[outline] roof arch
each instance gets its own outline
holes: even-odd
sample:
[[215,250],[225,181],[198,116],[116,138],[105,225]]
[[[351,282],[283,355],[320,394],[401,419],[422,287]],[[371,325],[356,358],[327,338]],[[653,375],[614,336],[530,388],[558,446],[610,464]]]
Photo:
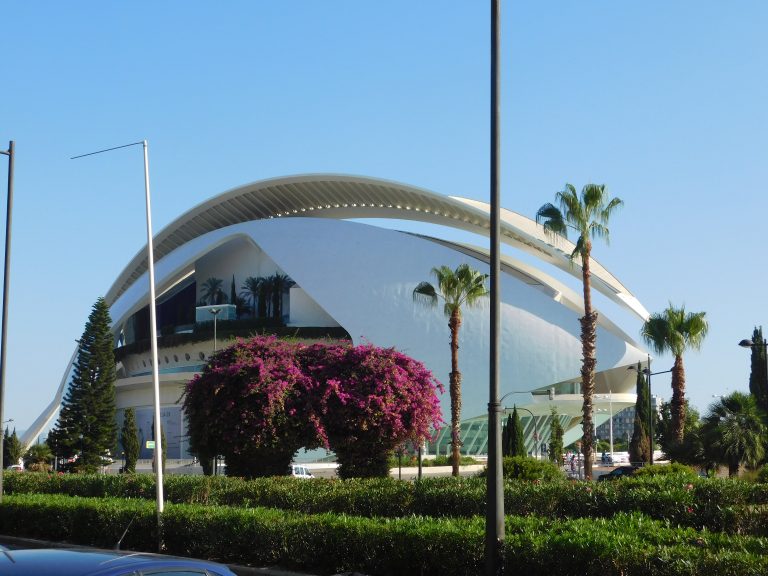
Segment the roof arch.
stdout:
[[[229,190],[194,207],[163,228],[154,238],[154,254],[157,262],[183,244],[214,230],[242,222],[271,218],[312,217],[340,219],[373,218],[417,221],[450,227],[486,236],[490,235],[490,205],[480,201],[457,197],[444,196],[422,188],[377,178],[337,174],[306,174],[262,180]],[[570,255],[576,246],[565,238],[545,236],[543,227],[526,217],[508,210],[501,210],[501,240],[505,244],[522,250],[580,279],[581,273],[579,262],[571,262]],[[594,288],[614,302],[643,319],[648,318],[648,312],[631,292],[595,260],[591,260],[591,269]],[[142,248],[132,259],[107,292],[106,301],[112,305],[147,269],[146,249]]]

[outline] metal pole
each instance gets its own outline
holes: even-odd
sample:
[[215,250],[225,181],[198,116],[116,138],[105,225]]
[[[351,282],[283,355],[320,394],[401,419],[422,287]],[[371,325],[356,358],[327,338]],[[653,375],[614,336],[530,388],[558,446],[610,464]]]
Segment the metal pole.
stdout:
[[[6,232],[5,241],[5,254],[2,311],[2,332],[0,344],[0,423],[3,418],[5,379],[6,368],[8,297],[9,291],[12,211],[14,163],[14,152],[15,148],[14,141],[10,141],[8,151],[0,151],[9,157],[7,195]],[[2,467],[4,442],[0,440],[0,503],[3,496],[3,472]]]
[[149,298],[150,320],[150,330],[152,354],[152,365],[154,400],[154,424],[155,446],[154,452],[156,475],[156,498],[158,527],[160,536],[161,515],[164,509],[162,454],[162,436],[160,416],[160,402],[158,356],[157,343],[156,305],[154,263],[149,174],[148,161],[148,146],[147,141],[143,140],[144,169],[145,183],[146,214],[147,234],[147,252],[150,292]]
[[420,441],[418,448],[418,472],[417,479],[420,480],[422,479],[422,460],[423,456],[422,451],[423,441]]
[[490,347],[489,370],[488,437],[488,456],[486,534],[485,552],[486,558],[486,575],[491,576],[501,575],[503,566],[501,554],[504,537],[504,510],[501,456],[501,436],[499,390],[500,371],[498,361],[500,354],[499,330],[500,318],[500,254],[499,250],[500,228],[500,177],[499,172],[500,138],[499,132],[500,92],[499,85],[500,67],[499,56],[500,34],[500,0],[491,0],[491,84],[490,201]]
[[215,354],[217,349],[217,316],[221,309],[219,308],[211,308],[210,311],[214,318],[214,329],[213,350],[213,354]]
[[614,449],[613,440],[613,427],[612,396],[612,392],[609,388],[609,413],[610,417],[609,424],[609,441],[610,445],[611,461],[613,458],[613,453]]

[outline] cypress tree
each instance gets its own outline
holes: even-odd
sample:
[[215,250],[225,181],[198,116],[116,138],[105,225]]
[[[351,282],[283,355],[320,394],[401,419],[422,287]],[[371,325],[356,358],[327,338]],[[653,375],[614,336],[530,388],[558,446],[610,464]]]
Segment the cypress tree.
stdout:
[[12,435],[9,431],[8,427],[5,428],[3,439],[4,445],[3,458],[3,462],[2,464],[4,469],[11,465],[17,465],[23,454],[23,448],[21,442],[18,437],[15,428],[14,429]]
[[649,392],[646,376],[642,373],[639,361],[637,367],[636,392],[637,398],[635,408],[634,427],[631,441],[629,447],[629,456],[630,462],[650,462],[650,438],[648,432],[649,404]]
[[502,456],[505,457],[510,456],[510,437],[511,439],[510,433],[512,429],[513,424],[511,423],[513,422],[511,414],[509,414],[502,432]]
[[115,418],[115,378],[114,340],[110,330],[111,321],[106,300],[101,296],[93,306],[79,344],[78,354],[73,366],[73,375],[62,403],[57,423],[48,438],[49,446],[60,455],[68,458],[79,455],[74,468],[79,471],[94,471],[103,465],[103,459],[116,445],[117,434]]
[[527,452],[525,448],[522,425],[515,405],[511,417],[511,426],[509,429],[509,441],[508,456],[526,456]]
[[2,466],[4,470],[10,465],[10,461],[8,453],[8,445],[10,438],[10,434],[7,426],[4,431],[3,440],[3,451]]
[[8,453],[8,465],[18,465],[23,455],[23,446],[17,435],[15,427],[4,448],[4,454]]
[[551,427],[550,440],[548,450],[549,456],[551,461],[558,465],[562,464],[563,450],[564,450],[563,443],[564,430],[561,423],[555,408],[552,408],[551,413],[552,422]]
[[124,415],[123,425],[121,431],[121,442],[125,456],[125,463],[124,472],[129,473],[135,473],[136,469],[136,465],[140,451],[140,445],[138,435],[138,430],[136,425],[134,408],[127,408]]
[[754,396],[759,408],[765,412],[768,412],[768,374],[766,370],[766,347],[762,332],[762,327],[754,327],[752,338],[753,345],[751,348],[751,369],[749,381],[749,387],[750,393]]

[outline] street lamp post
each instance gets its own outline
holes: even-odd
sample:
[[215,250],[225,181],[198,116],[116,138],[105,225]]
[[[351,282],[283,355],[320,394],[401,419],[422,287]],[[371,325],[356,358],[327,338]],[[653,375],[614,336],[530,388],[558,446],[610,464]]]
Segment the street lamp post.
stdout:
[[[673,369],[652,373],[650,370],[650,366],[651,362],[650,355],[648,355],[647,367],[639,371],[647,377],[648,385],[648,411],[649,429],[650,451],[650,459],[649,464],[653,466],[654,452],[654,437],[653,418],[652,397],[651,376],[672,372]],[[629,366],[628,370],[638,371],[636,366]]]
[[[0,150],[0,153],[9,157],[8,172],[7,197],[6,227],[4,271],[2,308],[2,322],[0,346],[0,421],[2,421],[4,404],[4,397],[6,362],[7,324],[8,300],[9,289],[10,267],[11,230],[12,216],[13,185],[15,150],[14,141],[10,141],[8,150]],[[0,502],[2,502],[3,492],[3,472],[2,467],[4,442],[0,442]]]
[[503,478],[502,474],[500,409],[499,392],[501,347],[500,342],[501,307],[500,296],[501,291],[500,224],[500,83],[500,6],[501,0],[491,0],[490,117],[490,251],[489,271],[490,276],[489,382],[488,419],[488,455],[487,498],[485,536],[485,560],[486,576],[496,576],[502,572],[502,553],[505,534]]
[[214,330],[213,349],[213,353],[216,354],[217,344],[217,317],[221,310],[220,308],[212,308],[208,311],[213,315],[214,321]]
[[152,362],[151,360],[154,398],[154,435],[156,442],[154,450],[156,485],[156,505],[159,542],[158,547],[162,550],[162,533],[161,526],[164,507],[162,453],[160,408],[159,369],[157,342],[156,297],[155,290],[155,269],[154,262],[150,188],[148,161],[148,145],[147,140],[141,141],[72,157],[71,159],[75,159],[133,146],[142,145],[143,149],[145,194],[147,241],[147,260],[149,288],[150,332]]
[[752,349],[759,348],[763,348],[766,362],[765,371],[766,369],[765,376],[768,380],[768,342],[764,341],[762,343],[758,343],[754,342],[750,339],[744,339],[739,342],[739,346]]

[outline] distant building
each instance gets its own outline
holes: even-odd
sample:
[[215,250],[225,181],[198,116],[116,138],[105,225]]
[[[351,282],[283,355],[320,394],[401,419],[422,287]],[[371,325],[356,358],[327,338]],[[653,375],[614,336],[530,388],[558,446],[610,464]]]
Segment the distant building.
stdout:
[[[485,202],[441,195],[415,187],[379,179],[338,175],[306,175],[265,180],[233,189],[192,208],[154,236],[159,342],[158,366],[161,392],[161,415],[170,458],[187,457],[186,428],[179,401],[186,382],[201,370],[226,332],[268,330],[309,339],[327,337],[396,348],[424,363],[447,387],[450,362],[448,327],[441,308],[427,309],[413,304],[412,291],[419,282],[431,279],[431,268],[444,265],[454,268],[464,262],[483,272],[489,271],[489,248],[454,241],[452,230],[477,233],[478,243],[487,245],[490,208]],[[564,424],[566,444],[579,438],[582,401],[580,385],[581,351],[579,318],[583,315],[582,295],[545,272],[555,268],[580,280],[581,268],[569,258],[575,245],[564,239],[547,237],[536,222],[510,211],[501,210],[501,241],[508,251],[535,257],[536,266],[504,253],[502,260],[501,398],[506,409],[518,405],[529,448],[547,441],[551,407]],[[118,362],[117,401],[119,421],[125,408],[134,407],[142,439],[150,439],[153,413],[152,358],[149,343],[149,293],[146,251],[143,247],[123,270],[105,296],[110,306]],[[489,322],[487,304],[465,310],[461,334],[460,367],[463,378],[463,452],[474,454],[487,453]],[[626,368],[647,361],[647,352],[601,311],[598,315],[596,393],[613,391],[612,404],[616,411],[635,404],[635,376]],[[620,281],[593,259],[591,267],[593,289],[640,319],[648,312]],[[72,374],[69,364],[51,403],[23,438],[29,444],[54,419]],[[408,220],[429,225],[430,235],[408,233],[378,226],[379,219]],[[245,282],[272,282],[278,275],[283,281],[268,298],[244,289]],[[447,452],[449,436],[444,429],[430,445],[430,452]],[[441,398],[445,421],[451,417],[448,391]]]
[[[631,439],[634,430],[634,422],[636,409],[634,405],[621,410],[613,416],[613,438],[615,443],[617,439],[627,442]],[[609,441],[611,431],[609,422],[607,421],[598,426],[596,430],[598,439],[602,440]],[[663,399],[657,396],[651,396],[652,407],[657,415],[659,414],[661,403]]]

